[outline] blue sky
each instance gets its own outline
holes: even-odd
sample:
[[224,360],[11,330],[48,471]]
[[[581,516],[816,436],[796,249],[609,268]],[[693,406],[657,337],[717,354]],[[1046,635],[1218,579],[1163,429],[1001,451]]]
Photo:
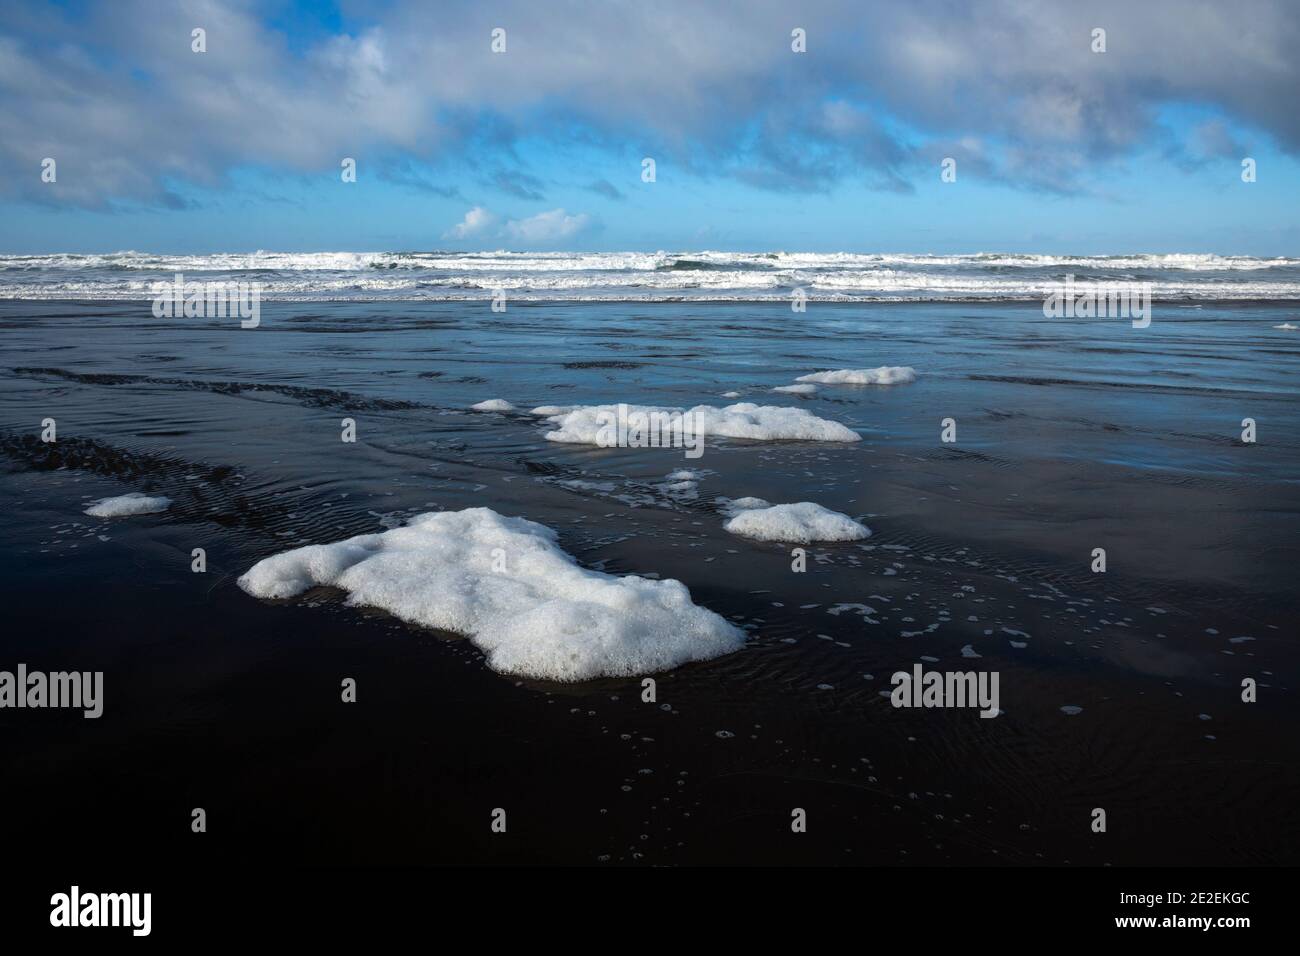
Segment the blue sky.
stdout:
[[[374,3],[184,2],[171,6],[125,2],[33,4],[0,12],[0,252],[487,249],[1131,252],[1211,252],[1262,255],[1300,255],[1300,124],[1295,109],[1300,12],[1292,3],[1249,0],[1235,4],[1008,2],[839,3]],[[940,162],[956,159],[957,182],[941,182]],[[342,158],[356,159],[357,182],[340,179]],[[506,29],[506,52],[491,52],[491,30]],[[790,50],[795,27],[807,31],[807,53]],[[45,157],[57,161],[57,182],[40,181]],[[206,53],[191,50],[193,28],[206,30]],[[1257,181],[1242,182],[1241,160],[1255,160]],[[645,156],[656,161],[656,182],[640,179]],[[1106,29],[1106,53],[1091,50],[1096,27]]]

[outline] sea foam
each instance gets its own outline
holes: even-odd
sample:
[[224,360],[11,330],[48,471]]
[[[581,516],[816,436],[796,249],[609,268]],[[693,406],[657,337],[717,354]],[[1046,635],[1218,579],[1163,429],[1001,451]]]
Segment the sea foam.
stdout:
[[237,581],[244,591],[259,598],[288,598],[319,585],[346,589],[350,605],[379,607],[408,622],[465,635],[486,654],[489,666],[500,673],[560,681],[646,674],[729,653],[743,646],[745,634],[715,613],[694,604],[685,585],[675,579],[652,580],[632,575],[620,577],[582,568],[556,544],[556,533],[540,524],[480,507],[454,512],[427,513],[414,517],[405,527],[287,551],[259,561]]
[[[751,403],[738,403],[720,408],[701,404],[688,409],[633,405],[621,406],[626,416],[679,416],[685,421],[693,422],[694,434],[698,437],[713,436],[761,441],[798,440],[832,442],[854,442],[862,440],[859,435],[841,424],[818,417],[802,409],[774,406],[761,406]],[[545,439],[557,442],[602,445],[601,433],[607,433],[618,416],[620,405],[598,405],[594,406],[576,406],[564,413],[546,417],[557,429],[544,434]]]
[[808,543],[820,541],[844,541],[861,540],[871,535],[870,529],[845,515],[811,502],[772,505],[760,498],[747,497],[733,500],[722,500],[723,509],[732,516],[722,527],[730,533],[759,540],[790,543]]
[[170,498],[163,496],[150,496],[137,492],[133,492],[121,496],[107,497],[91,503],[84,511],[86,515],[109,518],[166,512],[172,502]]
[[796,382],[828,384],[863,385],[887,385],[911,383],[916,380],[916,371],[911,367],[894,367],[882,366],[874,369],[846,369],[814,373],[797,377]]

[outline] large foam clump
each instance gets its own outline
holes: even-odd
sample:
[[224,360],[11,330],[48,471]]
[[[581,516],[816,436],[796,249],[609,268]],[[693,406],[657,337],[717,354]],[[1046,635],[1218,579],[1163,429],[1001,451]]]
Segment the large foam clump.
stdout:
[[139,492],[132,492],[121,496],[107,497],[91,503],[85,510],[84,514],[96,517],[109,518],[158,513],[168,510],[172,502],[170,498],[163,496],[149,496]]
[[796,382],[838,385],[889,385],[910,383],[916,380],[915,368],[909,367],[894,367],[883,366],[873,369],[845,369],[813,373],[796,378]]
[[744,645],[745,634],[715,613],[694,604],[685,585],[675,580],[652,580],[632,575],[620,577],[582,568],[557,545],[553,530],[523,518],[503,516],[485,507],[459,511],[421,514],[399,529],[285,551],[257,563],[237,581],[246,592],[259,598],[288,598],[320,585],[349,591],[348,604],[381,608],[408,622],[465,635],[486,654],[489,666],[501,673],[560,681],[646,674],[729,653]]
[[712,436],[761,441],[797,440],[831,442],[854,442],[862,440],[859,435],[841,424],[821,418],[803,409],[775,406],[761,406],[751,403],[737,403],[722,408],[700,405],[688,409],[635,405],[576,406],[564,413],[546,417],[557,429],[544,434],[549,441],[610,446],[617,443],[609,440],[616,432],[620,417],[625,420],[642,422],[641,427],[654,427],[656,421],[665,422],[664,428],[683,430],[696,439]]
[[722,527],[730,533],[759,540],[789,543],[805,543],[861,540],[871,535],[870,529],[845,515],[811,502],[771,505],[765,500],[751,497],[722,501],[723,509],[731,516]]

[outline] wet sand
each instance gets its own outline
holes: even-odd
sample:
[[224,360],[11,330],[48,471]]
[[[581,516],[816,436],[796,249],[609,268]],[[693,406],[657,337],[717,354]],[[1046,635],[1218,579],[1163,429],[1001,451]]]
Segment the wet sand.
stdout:
[[[254,334],[207,323],[168,329],[129,305],[6,303],[0,453],[6,598],[4,664],[105,671],[105,717],[0,710],[0,753],[17,781],[8,798],[22,848],[62,841],[93,860],[126,851],[144,859],[305,862],[1244,864],[1300,861],[1294,701],[1299,424],[1294,383],[1299,348],[1267,332],[1286,310],[1238,307],[1154,325],[1161,339],[1122,339],[1124,329],[1076,330],[1014,306],[817,307],[791,331],[789,310],[697,305],[520,307],[495,320],[464,304],[271,306]],[[282,603],[253,600],[233,583],[255,560],[288,548],[383,529],[421,511],[480,506],[546,523],[584,566],[682,579],[697,602],[747,628],[744,651],[658,675],[658,701],[642,703],[639,678],[561,685],[499,676],[467,640],[412,627],[324,588]],[[698,462],[672,452],[555,445],[531,416],[466,413],[471,402],[717,404],[730,387],[746,400],[802,407],[861,432],[858,445],[714,441]],[[867,542],[808,546],[808,571],[792,574],[790,548],[727,535],[716,496],[819,502],[873,528]],[[1004,715],[983,721],[971,710],[897,710],[884,695],[891,673],[920,661],[935,669],[997,669]],[[806,371],[914,364],[918,382],[884,389],[825,388],[809,400],[767,393]],[[85,501],[133,490],[173,497],[168,513],[107,521],[82,515]],[[696,499],[657,488],[678,467],[704,469]],[[188,815],[205,807],[212,838],[195,851]],[[1260,419],[1260,444],[1236,441],[1244,415]],[[45,414],[60,421],[56,447],[36,439]],[[355,447],[337,441],[341,415],[360,423]],[[958,443],[939,442],[939,419],[958,419]],[[1259,681],[1259,703],[1240,702],[1241,678]],[[339,702],[341,678],[357,679],[358,703]],[[192,548],[207,549],[208,573],[190,573]],[[1090,552],[1107,548],[1108,573],[1090,573]],[[789,832],[794,807],[808,810],[808,833]],[[508,833],[490,833],[489,814],[505,807]],[[1108,833],[1088,828],[1096,806],[1108,810]]]

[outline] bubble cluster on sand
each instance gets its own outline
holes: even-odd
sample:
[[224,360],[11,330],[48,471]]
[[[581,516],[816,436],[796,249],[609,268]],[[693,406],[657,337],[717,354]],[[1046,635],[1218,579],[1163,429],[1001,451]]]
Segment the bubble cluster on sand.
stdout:
[[802,395],[810,395],[816,393],[818,389],[817,385],[809,383],[798,384],[773,387],[772,392]]
[[616,405],[576,406],[546,417],[556,428],[543,436],[553,442],[601,445],[620,418],[653,423],[656,418],[678,421],[696,437],[711,436],[759,441],[787,441],[856,442],[862,440],[859,435],[841,424],[821,418],[802,409],[779,406],[761,406],[751,403],[738,403],[720,408],[701,404],[688,409],[624,404]]
[[121,496],[107,497],[91,503],[83,512],[87,515],[104,518],[121,517],[164,512],[170,507],[172,500],[164,496],[150,496],[137,492],[133,492]]
[[408,622],[465,635],[486,654],[489,666],[501,673],[561,681],[652,673],[729,653],[744,645],[745,633],[713,612],[694,604],[685,585],[673,579],[655,580],[632,575],[619,577],[581,567],[557,545],[555,531],[523,518],[503,516],[485,507],[420,515],[401,528],[283,552],[258,562],[237,581],[246,592],[259,598],[288,598],[320,585],[348,590],[350,605],[379,607]]
[[870,529],[845,515],[811,502],[772,505],[762,499],[747,497],[733,500],[725,499],[721,502],[725,511],[732,516],[722,527],[730,533],[759,540],[792,543],[809,543],[819,541],[850,541],[864,539],[871,534]]
[[883,366],[873,369],[846,369],[818,372],[797,377],[795,382],[837,385],[889,385],[910,383],[916,381],[916,371],[911,367],[896,367]]

